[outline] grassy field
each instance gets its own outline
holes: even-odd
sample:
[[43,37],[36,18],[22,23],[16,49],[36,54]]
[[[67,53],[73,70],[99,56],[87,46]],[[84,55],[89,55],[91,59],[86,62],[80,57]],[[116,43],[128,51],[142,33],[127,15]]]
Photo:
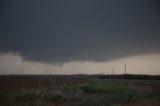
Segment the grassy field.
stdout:
[[26,80],[17,79],[15,80],[1,80],[0,83],[0,106],[160,106],[160,81],[158,80],[126,80],[120,79],[118,80],[110,79],[101,80],[103,79],[77,80],[32,80],[24,79]]

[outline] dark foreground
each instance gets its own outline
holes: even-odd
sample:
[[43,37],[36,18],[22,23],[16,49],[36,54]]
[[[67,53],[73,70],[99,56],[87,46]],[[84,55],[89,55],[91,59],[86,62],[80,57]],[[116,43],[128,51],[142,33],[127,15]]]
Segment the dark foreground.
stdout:
[[[160,106],[160,81],[158,76],[145,76],[145,78],[141,76],[135,77],[130,78],[131,76],[98,76],[92,75],[94,76],[87,76],[80,75],[76,76],[0,76],[0,106]],[[118,78],[115,79],[115,77],[120,77]]]

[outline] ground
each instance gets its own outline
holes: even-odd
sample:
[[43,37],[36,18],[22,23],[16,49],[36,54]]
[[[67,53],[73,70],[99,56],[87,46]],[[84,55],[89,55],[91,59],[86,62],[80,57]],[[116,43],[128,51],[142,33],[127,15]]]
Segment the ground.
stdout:
[[160,80],[140,80],[118,79],[62,79],[27,79],[20,78],[18,79],[1,79],[0,82],[0,106],[160,106]]

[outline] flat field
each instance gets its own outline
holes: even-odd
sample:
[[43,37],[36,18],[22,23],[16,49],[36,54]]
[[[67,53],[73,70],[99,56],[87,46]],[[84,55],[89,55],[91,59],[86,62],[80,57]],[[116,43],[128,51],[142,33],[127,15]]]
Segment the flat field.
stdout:
[[53,78],[41,78],[41,76],[38,78],[26,78],[28,77],[22,78],[24,77],[16,78],[11,78],[9,77],[0,79],[0,106],[160,106],[160,80],[140,80],[118,79],[79,79]]

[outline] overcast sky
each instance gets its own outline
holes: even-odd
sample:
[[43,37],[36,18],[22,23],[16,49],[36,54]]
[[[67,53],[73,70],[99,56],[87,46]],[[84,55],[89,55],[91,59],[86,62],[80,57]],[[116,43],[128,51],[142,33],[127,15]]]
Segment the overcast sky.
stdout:
[[[143,70],[142,73],[151,73],[152,75],[152,66],[150,62],[145,62],[151,60],[158,61],[160,54],[160,1],[158,0],[1,0],[0,3],[0,63],[4,63],[0,67],[0,74],[11,73],[19,74],[30,73],[30,70],[35,70],[35,74],[44,74],[53,71],[55,74],[56,67],[61,68],[57,73],[67,74],[68,73],[101,73],[98,69],[101,65],[106,64],[100,69],[106,68],[101,72],[106,73],[106,69],[110,70],[115,67],[112,62],[122,60],[124,61],[117,64],[122,65],[125,63],[135,62],[134,66],[139,65],[144,68],[135,69],[138,71],[130,71],[133,73],[139,72],[139,70]],[[157,67],[153,73],[155,74],[160,73],[160,67]],[[16,64],[12,64],[12,69],[9,65],[9,61],[14,60]],[[31,69],[25,69],[28,65],[35,67]],[[150,71],[144,71],[149,68],[145,67],[150,64]],[[44,72],[37,71],[41,66]],[[155,64],[160,66],[160,61]],[[66,64],[71,64],[67,69]],[[143,60],[140,65],[139,59]],[[21,63],[26,64],[27,61],[27,65],[23,65]],[[21,66],[21,68],[16,68]],[[157,59],[154,57],[157,56]],[[133,68],[129,69],[133,70]]]

